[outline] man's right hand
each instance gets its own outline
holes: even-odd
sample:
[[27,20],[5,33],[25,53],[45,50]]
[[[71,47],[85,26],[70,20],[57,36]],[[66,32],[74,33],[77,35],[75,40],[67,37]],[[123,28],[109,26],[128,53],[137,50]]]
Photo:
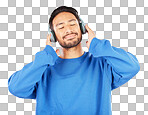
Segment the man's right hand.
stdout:
[[[47,34],[46,45],[50,45],[52,47],[50,39],[51,35],[52,34]],[[56,50],[57,55],[59,55],[59,49]]]

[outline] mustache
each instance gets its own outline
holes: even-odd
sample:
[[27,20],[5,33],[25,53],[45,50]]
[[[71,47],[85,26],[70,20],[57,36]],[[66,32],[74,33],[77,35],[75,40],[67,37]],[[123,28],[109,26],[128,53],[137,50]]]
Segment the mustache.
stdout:
[[75,33],[74,32],[69,34],[68,34],[64,36],[63,35],[63,39],[65,39],[65,37],[71,34],[75,34],[78,35],[79,34],[75,32]]

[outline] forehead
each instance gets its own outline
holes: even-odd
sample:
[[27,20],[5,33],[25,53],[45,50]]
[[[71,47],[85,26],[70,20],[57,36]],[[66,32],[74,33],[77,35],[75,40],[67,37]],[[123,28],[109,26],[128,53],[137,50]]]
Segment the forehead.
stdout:
[[71,13],[67,12],[62,12],[60,13],[54,17],[54,18],[52,22],[54,26],[55,25],[61,22],[64,22],[69,20],[70,19],[76,19],[77,20],[75,16]]

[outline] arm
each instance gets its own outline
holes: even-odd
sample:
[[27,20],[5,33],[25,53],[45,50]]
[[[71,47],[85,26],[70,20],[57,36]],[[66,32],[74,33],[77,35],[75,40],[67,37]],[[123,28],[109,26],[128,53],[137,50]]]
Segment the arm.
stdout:
[[138,73],[140,69],[140,67],[139,63],[137,59],[134,55],[129,52],[127,52],[124,50],[120,48],[117,48],[113,46],[111,46],[110,41],[106,39],[101,40],[94,37],[91,42],[90,45],[89,52],[95,57],[103,57],[105,63],[103,64],[106,64],[106,68],[107,74],[111,83],[112,90],[124,84],[128,81]]
[[35,54],[35,58],[34,61],[31,62],[24,66],[21,70],[17,71],[11,75],[9,79],[8,80],[8,89],[10,92],[12,94],[18,97],[23,98],[34,99],[36,98],[37,82],[40,81],[41,78],[49,63],[49,66],[54,64],[58,56],[57,55],[53,48],[49,45],[46,45],[46,46],[43,51],[38,52]]

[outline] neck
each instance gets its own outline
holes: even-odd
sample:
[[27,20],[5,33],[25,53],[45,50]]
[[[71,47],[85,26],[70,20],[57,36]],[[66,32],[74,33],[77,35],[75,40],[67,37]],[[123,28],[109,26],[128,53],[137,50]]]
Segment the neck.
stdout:
[[76,47],[70,48],[68,50],[64,48],[62,48],[62,54],[58,57],[65,59],[76,58],[81,56],[85,53],[84,52],[81,46],[81,43],[79,43]]

